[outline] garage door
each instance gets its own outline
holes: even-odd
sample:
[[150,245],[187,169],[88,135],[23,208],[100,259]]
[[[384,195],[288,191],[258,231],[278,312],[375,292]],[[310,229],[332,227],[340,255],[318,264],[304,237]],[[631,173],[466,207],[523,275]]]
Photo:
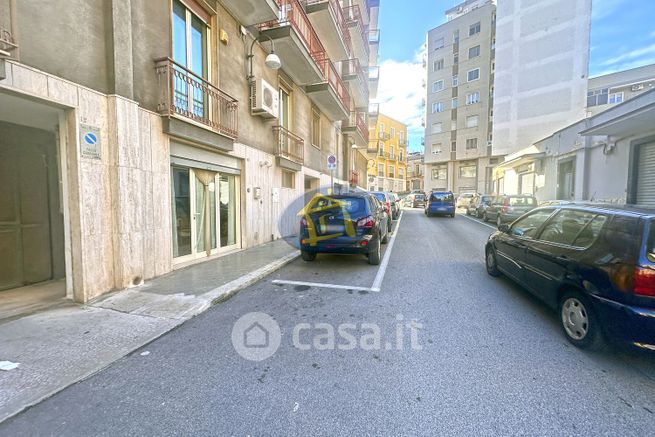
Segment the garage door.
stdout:
[[655,206],[655,143],[649,143],[639,146],[639,153],[637,161],[637,179],[636,202],[637,204],[642,205]]

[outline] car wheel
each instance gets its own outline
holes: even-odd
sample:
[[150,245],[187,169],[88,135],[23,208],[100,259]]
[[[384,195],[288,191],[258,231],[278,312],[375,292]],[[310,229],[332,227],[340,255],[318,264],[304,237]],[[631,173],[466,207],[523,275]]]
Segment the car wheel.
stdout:
[[483,220],[484,222],[488,222],[489,220],[488,216],[486,212],[484,212],[483,215]]
[[306,251],[302,250],[301,253],[301,258],[305,261],[306,261],[310,262],[315,260],[317,255],[316,253]]
[[481,215],[479,211],[476,211],[476,214],[475,214],[478,219],[482,218],[482,213]]
[[388,220],[388,225],[387,227],[388,233],[391,233],[393,228],[392,220]]
[[602,348],[604,342],[599,322],[589,301],[583,294],[576,291],[565,292],[560,299],[559,306],[560,321],[562,329],[568,341],[579,348],[596,350]]
[[378,265],[380,264],[381,256],[380,237],[379,239],[379,235],[375,243],[369,248],[368,259],[368,263],[372,265]]
[[387,244],[389,240],[389,232],[385,232],[384,236],[382,237],[381,242],[383,244]]
[[450,214],[450,218],[454,218],[455,217],[455,213],[451,213],[453,214]]
[[498,227],[500,227],[502,223],[502,220],[500,215],[498,215],[496,221],[497,228]]
[[486,258],[485,256],[486,263],[486,267],[487,273],[491,276],[496,277],[500,276],[500,271],[498,270],[497,263],[496,255],[492,247],[488,247],[486,251]]

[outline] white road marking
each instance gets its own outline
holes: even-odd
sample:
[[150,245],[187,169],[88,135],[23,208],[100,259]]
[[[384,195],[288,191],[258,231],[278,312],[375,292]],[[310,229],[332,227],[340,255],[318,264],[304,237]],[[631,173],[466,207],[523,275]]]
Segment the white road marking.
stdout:
[[371,290],[375,292],[379,292],[387,267],[393,247],[400,225],[404,212],[401,212],[396,224],[395,230],[389,242],[385,252],[384,257],[381,263],[373,284]]
[[321,283],[311,282],[298,281],[284,280],[273,280],[272,283],[275,284],[298,285],[302,285],[312,287],[324,288],[343,289],[359,291],[361,290],[368,291],[373,291],[369,288],[363,287],[334,284]]
[[468,216],[465,214],[459,214],[458,212],[458,215],[477,223],[495,230],[497,230],[497,227],[495,226],[490,225],[484,222],[480,221]]

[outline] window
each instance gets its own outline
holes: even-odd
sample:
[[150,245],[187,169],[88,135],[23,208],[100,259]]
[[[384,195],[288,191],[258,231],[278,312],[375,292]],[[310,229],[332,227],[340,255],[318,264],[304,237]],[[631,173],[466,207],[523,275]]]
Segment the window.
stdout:
[[590,212],[570,210],[562,210],[550,220],[549,220],[539,236],[539,240],[553,243],[579,247],[586,247],[592,244],[599,233],[606,220],[605,216],[595,214]]
[[385,168],[384,164],[378,164],[378,176],[383,177],[384,177],[384,172]]
[[320,148],[320,133],[321,129],[320,116],[320,112],[316,108],[312,108],[312,126],[311,124],[312,132],[312,144],[316,147]]
[[442,165],[440,166],[436,166],[432,168],[432,179],[435,180],[446,180],[447,178],[447,167],[446,165]]
[[455,141],[451,141],[451,152],[456,152],[457,148],[457,142]]
[[459,42],[459,30],[455,30],[453,33],[453,43],[456,44]]
[[477,168],[475,164],[467,164],[459,167],[459,177],[462,178],[476,178]]
[[282,171],[282,187],[285,188],[291,188],[291,189],[295,188],[295,173],[291,171],[283,170]]
[[[532,213],[520,219],[513,224],[510,229],[510,234],[515,236],[527,238],[535,238],[536,233],[545,221],[549,218],[553,211],[552,209],[547,209],[545,210],[540,210]],[[494,202],[495,204],[498,200],[498,197]]]
[[434,43],[435,47],[435,51],[436,50],[440,49],[444,47],[444,38],[442,37],[437,39],[436,39]]
[[474,58],[480,56],[480,45],[479,45],[469,48],[469,52],[468,55],[469,59]]
[[479,79],[480,77],[480,70],[481,69],[477,68],[467,72],[467,78],[468,82],[474,81]]
[[395,129],[396,128],[392,127],[390,129],[390,134],[391,138],[395,138]]
[[468,105],[475,104],[480,102],[480,94],[479,90],[474,92],[470,93],[467,94],[466,99],[466,105]]
[[432,84],[432,92],[436,92],[440,91],[444,89],[444,81],[442,80],[438,80]]
[[471,115],[473,116],[468,116],[466,119],[466,126],[469,128],[473,128],[478,126],[479,120],[479,116],[477,115]]
[[612,104],[617,104],[623,102],[624,97],[624,93],[623,92],[619,92],[617,93],[613,93],[609,95],[609,103]]
[[459,60],[459,56],[457,52],[456,51],[453,55],[453,62],[456,66],[458,64]]
[[477,34],[480,33],[481,27],[480,21],[470,26],[469,31],[469,36],[472,36]]
[[380,134],[383,134],[385,131],[385,127],[383,123],[380,123],[379,126],[379,130]]
[[389,165],[388,169],[389,173],[388,177],[393,178],[395,177],[395,169],[393,165]]
[[396,146],[392,145],[390,147],[390,157],[392,160],[395,156],[395,147]]
[[472,149],[477,149],[478,145],[478,139],[476,138],[470,138],[466,140],[466,148],[467,150]]
[[399,168],[398,171],[398,178],[403,179],[405,178],[404,170],[403,168]]
[[444,59],[442,58],[443,59],[435,60],[433,63],[433,71],[438,71],[443,69],[444,67]]
[[432,105],[432,113],[439,113],[444,111],[444,106],[443,102],[434,102]]
[[452,109],[457,109],[458,105],[458,98],[452,98],[451,103]]
[[436,143],[431,146],[431,152],[433,155],[437,155],[441,153],[442,153],[442,144],[440,143]]
[[400,131],[399,134],[399,140],[400,144],[403,144],[404,140],[404,131]]
[[457,130],[457,120],[451,120],[451,131],[453,131]]
[[433,123],[432,126],[432,131],[431,129],[432,134],[442,133],[442,123],[440,122],[437,123]]
[[453,76],[452,77],[452,86],[454,87],[458,86],[458,77],[459,76],[455,75]]
[[593,90],[587,92],[587,107],[597,106],[600,105],[604,105],[608,103],[608,95],[609,91],[608,87],[603,89]]

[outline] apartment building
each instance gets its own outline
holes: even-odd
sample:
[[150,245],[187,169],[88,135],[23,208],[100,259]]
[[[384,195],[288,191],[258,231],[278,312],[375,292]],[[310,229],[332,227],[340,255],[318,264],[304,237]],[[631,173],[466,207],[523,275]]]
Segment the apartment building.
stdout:
[[631,99],[645,92],[655,89],[655,64],[649,65],[595,77],[589,79],[588,84],[586,108],[588,117],[593,116],[623,102]]
[[367,186],[369,190],[378,191],[403,192],[406,188],[407,162],[407,125],[381,113],[377,117],[377,123],[371,122],[369,129],[369,144],[367,149],[368,157],[368,175]]
[[[370,86],[367,67],[377,49],[369,42],[377,27],[377,1],[291,0],[0,0],[0,185],[12,189],[0,190],[0,290],[59,279],[66,297],[83,303],[111,290],[127,288],[180,267],[273,240],[294,232],[295,221],[281,214],[295,200],[331,184],[349,184],[353,145],[366,149]],[[335,155],[338,168],[329,171],[327,158]]]
[[407,191],[417,190],[424,191],[424,155],[420,152],[408,152],[407,169]]
[[496,7],[495,1],[483,0],[468,0],[446,11],[447,22],[429,31],[427,35],[426,78],[425,82],[426,96],[425,134],[424,138],[425,154],[424,186],[426,190],[450,190],[458,193],[475,192],[485,193],[493,191],[493,167],[500,159],[492,154],[491,142],[495,51],[494,47],[495,35]]
[[537,141],[566,126],[585,117],[588,73],[591,14],[591,0],[544,0],[534,1],[504,0],[498,2],[496,30],[492,145],[494,155],[512,154],[533,144]]

